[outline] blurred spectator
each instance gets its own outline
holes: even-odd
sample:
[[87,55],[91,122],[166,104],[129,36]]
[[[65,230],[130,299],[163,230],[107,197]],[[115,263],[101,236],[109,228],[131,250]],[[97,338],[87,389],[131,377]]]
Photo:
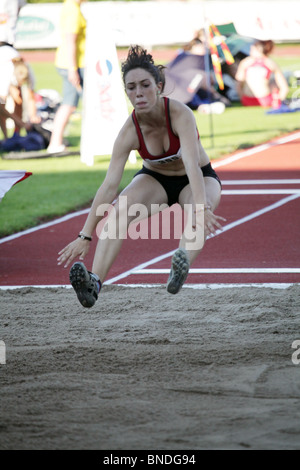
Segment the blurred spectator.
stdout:
[[19,53],[11,46],[0,46],[0,68],[1,72],[0,77],[0,126],[5,138],[7,138],[6,118],[4,116],[3,112],[3,108],[5,108],[7,98],[9,94],[11,82],[14,72],[14,68],[13,59],[19,57]]
[[198,31],[195,32],[193,39],[183,46],[182,50],[186,52],[189,52],[195,54],[201,55],[205,55],[205,54],[207,50],[206,43],[206,37],[204,28],[203,28]]
[[[19,56],[19,52],[13,47],[15,42],[16,32],[16,27],[19,13],[21,8],[26,4],[26,0],[0,0],[0,68],[1,72],[0,79],[0,109],[5,106],[6,100],[9,93],[9,89],[14,71],[14,65],[12,60]],[[1,112],[0,117],[0,126],[3,132],[5,138],[7,138],[6,120]]]
[[63,93],[62,103],[55,115],[50,143],[48,149],[48,153],[57,153],[62,152],[66,149],[63,141],[64,131],[73,112],[76,110],[82,91],[84,75],[85,57],[86,29],[86,21],[79,7],[84,0],[65,0],[62,7],[60,21],[61,39],[61,43],[57,50],[55,62],[56,67],[63,80]]
[[16,27],[19,14],[22,7],[27,3],[26,0],[0,0],[0,44],[13,47],[15,42],[16,34]]
[[214,113],[219,114],[223,112],[226,106],[230,106],[231,102],[226,97],[221,95],[214,87],[214,76],[211,72],[212,67],[210,54],[206,46],[205,33],[203,29],[195,33],[194,38],[181,49],[173,60],[166,67],[165,76],[166,74],[166,95],[171,98],[183,102],[193,110],[197,110],[202,113]]
[[[35,123],[40,123],[41,119],[37,112],[34,88],[34,78],[31,70],[22,57],[17,57],[12,60],[14,67],[14,69],[9,88],[8,101],[11,96],[13,109],[11,111],[21,119],[26,122]],[[15,132],[19,132],[20,128],[16,124]]]
[[270,40],[264,41],[258,40],[250,47],[250,55],[241,61],[236,72],[237,88],[241,103],[245,106],[251,106],[276,107],[280,106],[280,102],[286,98],[289,90],[288,84],[278,65],[269,57],[274,47],[274,42]]

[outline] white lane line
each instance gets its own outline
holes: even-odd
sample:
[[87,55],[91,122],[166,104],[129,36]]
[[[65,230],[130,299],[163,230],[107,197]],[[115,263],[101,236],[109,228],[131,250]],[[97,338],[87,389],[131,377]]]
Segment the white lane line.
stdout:
[[299,194],[300,196],[300,189],[239,189],[235,190],[222,190],[222,195],[275,195],[294,194]]
[[12,285],[8,286],[0,286],[0,290],[11,290],[27,288],[49,289],[65,288],[69,289],[72,288],[72,285]]
[[244,217],[223,227],[223,231],[217,230],[216,235],[212,235],[208,238],[212,238],[215,236],[225,232],[233,228],[257,217],[273,210],[295,199],[297,199],[300,195],[298,194],[293,194],[274,203],[266,207]]
[[281,179],[259,180],[226,180],[222,179],[222,185],[291,185],[296,184],[294,185],[300,184],[300,179]]
[[[247,222],[261,215],[277,208],[299,197],[298,193],[297,195],[291,195],[281,200],[262,209],[255,212],[224,226],[222,231],[218,230],[215,235],[212,235],[208,238],[213,238],[213,237],[221,234],[237,226]],[[104,282],[104,284],[111,284],[122,279],[127,277],[134,273],[134,271],[143,269],[150,265],[154,264],[164,259],[172,256],[176,250],[173,250],[169,252],[147,261],[116,276]]]
[[252,148],[248,150],[237,153],[233,155],[222,160],[216,162],[212,162],[213,168],[218,168],[222,166],[225,166],[236,161],[240,159],[245,158],[269,149],[270,148],[275,146],[284,144],[300,138],[300,133],[296,133],[282,138],[277,139],[271,142],[266,143]]
[[[235,288],[252,287],[267,288],[280,289],[286,289],[292,286],[296,285],[300,285],[300,284],[296,283],[243,283],[235,284],[231,283],[225,284],[226,283],[197,284],[185,283],[182,288],[187,289],[185,288],[198,290],[207,289]],[[164,287],[165,289],[165,284],[115,284],[115,286],[125,287],[132,288],[155,288]]]
[[30,234],[36,231],[46,228],[50,227],[57,224],[62,223],[69,220],[73,218],[89,212],[89,209],[85,209],[74,213],[68,214],[58,219],[40,225],[11,235],[4,238],[0,239],[0,244],[10,241],[25,235]]
[[[216,283],[208,284],[187,284],[183,285],[183,289],[188,288],[197,290],[208,289],[235,288],[252,287],[282,289],[286,289],[292,286],[296,285],[300,285],[299,283],[243,283],[235,284],[231,283],[226,284]],[[10,290],[21,289],[30,287],[36,289],[52,289],[63,288],[70,289],[73,287],[70,285],[21,285],[17,286],[0,286],[0,290]],[[165,284],[114,284],[113,287],[140,288],[158,288],[165,287]]]
[[[189,270],[189,274],[236,274],[234,273],[250,274],[254,273],[265,274],[272,273],[279,274],[277,273],[284,274],[284,273],[289,274],[300,273],[300,268],[214,268],[210,269],[200,268],[193,268]],[[170,271],[170,269],[143,269],[139,270],[135,270],[132,274],[136,275],[137,274],[168,274]]]
[[154,264],[164,259],[172,256],[176,250],[173,250],[169,252],[152,259],[143,263],[116,276],[104,282],[104,284],[111,284],[119,280],[127,277],[131,275],[136,270],[141,270],[148,266],[152,264]]

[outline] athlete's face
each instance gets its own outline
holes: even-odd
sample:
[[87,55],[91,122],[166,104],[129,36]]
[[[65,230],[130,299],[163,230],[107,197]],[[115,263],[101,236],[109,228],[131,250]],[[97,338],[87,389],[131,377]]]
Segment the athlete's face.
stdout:
[[149,72],[142,68],[137,68],[130,71],[126,74],[125,81],[125,87],[127,95],[133,106],[137,111],[148,111],[156,104],[159,93],[161,88],[161,84],[156,84],[156,83],[153,77]]

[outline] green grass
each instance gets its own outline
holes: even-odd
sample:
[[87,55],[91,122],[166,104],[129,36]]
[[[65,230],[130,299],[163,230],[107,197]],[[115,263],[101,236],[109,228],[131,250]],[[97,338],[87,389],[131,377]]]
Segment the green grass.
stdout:
[[[1,169],[17,170],[24,169],[33,173],[29,178],[14,186],[4,197],[0,205],[0,236],[4,236],[39,224],[65,214],[71,211],[80,209],[89,205],[99,186],[104,179],[109,161],[109,157],[95,157],[95,163],[93,167],[89,167],[80,161],[78,156],[46,159],[14,161],[1,161]],[[127,163],[123,177],[121,187],[125,187],[129,182],[140,165]]]
[[54,64],[50,62],[45,62],[37,63],[36,62],[29,64],[34,73],[35,79],[35,90],[44,89],[42,88],[50,89],[54,89],[61,93],[62,91],[62,81],[60,77],[57,72]]
[[[105,176],[110,156],[96,156],[93,168],[81,163],[79,155],[69,157],[15,160],[0,159],[0,170],[14,170],[23,169],[34,173],[28,179],[16,185],[5,195],[0,204],[0,237],[31,227],[78,209],[89,206],[95,193]],[[241,149],[250,147],[265,142],[274,137],[300,129],[300,113],[294,113],[267,115],[263,108],[244,108],[236,104],[220,115],[201,115],[195,112],[195,115],[203,145],[212,160]],[[53,64],[46,63],[34,64],[32,66],[36,79],[36,89],[45,88],[51,88],[61,92],[61,81]],[[72,150],[79,150],[81,125],[80,106],[78,112],[70,122],[67,129],[67,137]],[[141,167],[141,161],[139,157],[136,164],[127,163],[121,183],[120,189],[124,188],[132,178],[137,169]],[[299,66],[296,58],[280,57],[275,60],[286,70],[296,70]]]
[[277,136],[291,132],[300,128],[300,117],[298,113],[277,114],[267,115],[264,109],[257,107],[245,108],[235,104],[232,108],[227,108],[223,114],[219,115],[212,115],[212,126],[209,116],[202,116],[196,115],[196,118],[203,146],[207,151],[211,159],[214,159],[237,150],[251,147],[267,141]]

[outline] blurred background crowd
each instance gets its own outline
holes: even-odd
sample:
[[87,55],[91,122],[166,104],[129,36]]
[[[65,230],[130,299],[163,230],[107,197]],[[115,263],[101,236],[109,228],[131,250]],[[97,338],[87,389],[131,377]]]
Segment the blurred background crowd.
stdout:
[[[292,82],[300,80],[300,73],[296,71],[282,71],[272,56],[276,43],[272,38],[244,36],[236,30],[234,23],[215,25],[210,22],[195,31],[191,31],[190,40],[172,47],[173,57],[165,63],[166,79],[165,95],[185,103],[193,110],[203,114],[221,114],[234,104],[242,106],[258,106],[275,113],[294,112],[300,110],[299,98],[290,94]],[[26,0],[0,0],[0,99],[1,151],[46,149],[50,153],[66,152],[65,131],[70,118],[77,108],[84,88],[85,52],[87,21],[82,7],[85,2],[81,0],[65,0],[61,5],[59,21],[59,41],[55,55],[55,67],[62,81],[62,94],[53,89],[35,89],[35,79],[31,66],[24,58],[24,52],[17,47],[16,40],[17,26],[20,14],[26,5]]]

